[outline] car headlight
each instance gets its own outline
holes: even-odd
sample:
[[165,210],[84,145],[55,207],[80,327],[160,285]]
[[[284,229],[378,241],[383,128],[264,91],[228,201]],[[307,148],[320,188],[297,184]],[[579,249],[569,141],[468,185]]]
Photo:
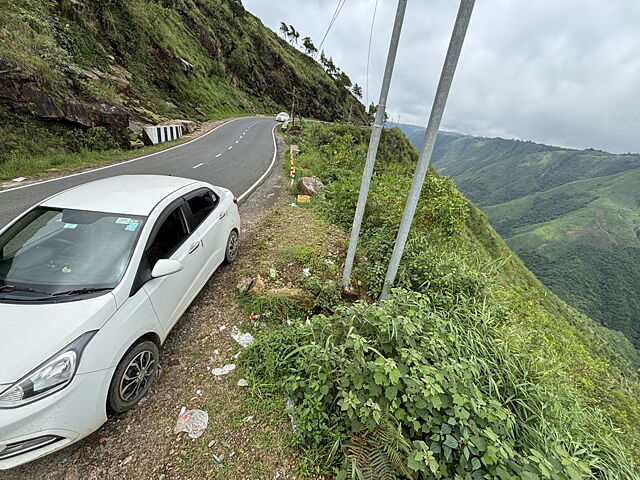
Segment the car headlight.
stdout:
[[83,350],[97,331],[91,331],[85,333],[12,386],[0,394],[0,408],[11,408],[21,406],[33,402],[49,395],[67,386],[75,375]]

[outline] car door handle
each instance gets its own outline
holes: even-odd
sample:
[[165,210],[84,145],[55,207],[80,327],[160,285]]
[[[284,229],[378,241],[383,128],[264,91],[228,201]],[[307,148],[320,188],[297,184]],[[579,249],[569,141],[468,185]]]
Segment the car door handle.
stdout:
[[199,248],[200,244],[200,241],[196,241],[198,242],[194,242],[190,247],[188,253],[190,254],[192,253]]
[[225,211],[221,213],[220,212],[219,219],[222,219],[226,217],[227,213],[227,211]]

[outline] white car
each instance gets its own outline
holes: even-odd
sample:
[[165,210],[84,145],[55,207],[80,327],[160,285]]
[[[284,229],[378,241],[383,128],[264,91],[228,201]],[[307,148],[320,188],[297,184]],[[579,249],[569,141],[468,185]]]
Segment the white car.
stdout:
[[285,122],[289,120],[290,118],[289,114],[285,112],[281,112],[276,115],[276,121],[283,122]]
[[193,180],[167,176],[134,175],[114,177],[85,184],[58,194],[33,207],[0,231],[0,470],[11,468],[65,447],[98,429],[107,419],[108,412],[122,413],[136,404],[149,389],[156,375],[160,348],[169,332],[221,262],[233,262],[238,252],[239,216],[236,200],[229,190]]

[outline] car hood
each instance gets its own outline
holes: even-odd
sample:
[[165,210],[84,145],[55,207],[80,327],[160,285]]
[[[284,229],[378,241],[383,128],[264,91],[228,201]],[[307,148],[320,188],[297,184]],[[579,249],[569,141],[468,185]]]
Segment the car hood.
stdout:
[[110,293],[97,297],[54,304],[10,304],[0,303],[0,384],[11,384],[19,380],[85,332],[100,329],[116,311],[115,297]]

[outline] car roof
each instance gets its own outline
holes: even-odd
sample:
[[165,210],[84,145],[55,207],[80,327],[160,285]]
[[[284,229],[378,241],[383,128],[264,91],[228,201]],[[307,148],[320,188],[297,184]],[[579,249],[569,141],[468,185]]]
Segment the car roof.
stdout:
[[195,180],[178,177],[157,175],[121,175],[107,178],[83,184],[69,189],[51,197],[41,203],[41,206],[135,215],[148,216],[157,204],[169,195],[187,186],[202,183]]

